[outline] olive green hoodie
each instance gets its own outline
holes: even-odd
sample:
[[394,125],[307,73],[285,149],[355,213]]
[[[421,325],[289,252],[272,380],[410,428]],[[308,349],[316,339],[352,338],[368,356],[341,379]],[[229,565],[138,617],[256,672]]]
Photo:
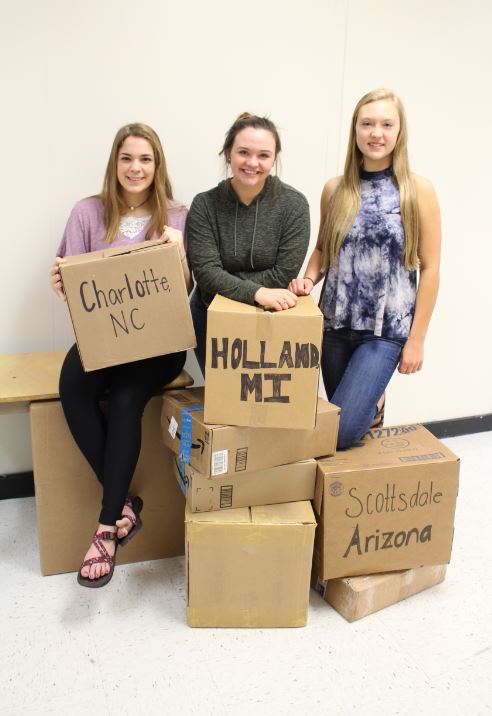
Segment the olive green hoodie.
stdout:
[[229,180],[223,181],[216,187],[195,197],[190,208],[187,224],[188,251],[194,276],[204,302],[208,305],[217,293],[232,299],[254,305],[254,296],[259,287],[276,288],[286,288],[291,279],[297,277],[308,248],[310,232],[309,208],[307,200],[301,193],[274,177],[269,177],[262,191],[249,206],[240,201]]

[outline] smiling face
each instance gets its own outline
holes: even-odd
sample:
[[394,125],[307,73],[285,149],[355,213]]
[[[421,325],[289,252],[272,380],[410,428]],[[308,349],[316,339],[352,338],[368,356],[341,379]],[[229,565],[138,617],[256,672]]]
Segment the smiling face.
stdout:
[[146,139],[134,136],[128,136],[121,145],[117,157],[117,178],[122,190],[122,196],[126,204],[135,204],[144,202],[153,181],[155,173],[155,159],[152,147]]
[[363,168],[368,171],[378,171],[388,168],[392,162],[392,154],[397,141],[400,129],[400,117],[394,102],[390,98],[367,103],[361,107],[357,117],[355,128],[357,145],[363,157]]
[[274,136],[269,130],[251,127],[247,127],[236,134],[232,148],[228,157],[233,175],[232,184],[239,197],[243,200],[252,200],[262,189],[275,161],[276,155],[276,145]]

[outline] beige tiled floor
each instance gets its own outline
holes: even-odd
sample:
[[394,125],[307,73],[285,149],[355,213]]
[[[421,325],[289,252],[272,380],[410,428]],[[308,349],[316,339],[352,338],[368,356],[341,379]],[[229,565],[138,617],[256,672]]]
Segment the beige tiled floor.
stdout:
[[480,715],[492,711],[492,632],[491,541],[489,533],[492,507],[492,432],[445,440],[462,459],[461,483],[457,512],[453,558],[444,584],[350,625],[312,591],[309,624],[305,629],[257,630],[192,630],[185,624],[184,563],[182,558],[118,567],[110,586],[94,591],[79,588],[73,574],[42,577],[39,571],[33,498],[0,501],[0,546],[1,560],[0,713],[4,716],[39,714],[155,714],[246,715],[383,714]]

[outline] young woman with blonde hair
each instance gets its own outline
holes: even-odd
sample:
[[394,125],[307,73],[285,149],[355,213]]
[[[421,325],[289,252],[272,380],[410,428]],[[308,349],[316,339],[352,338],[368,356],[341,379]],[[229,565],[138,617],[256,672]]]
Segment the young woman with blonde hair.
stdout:
[[[140,497],[129,498],[128,492],[140,451],[141,439],[141,417],[146,404],[155,393],[179,374],[185,362],[185,353],[170,354],[85,373],[75,344],[65,358],[60,377],[60,398],[69,427],[76,442],[102,486],[102,507],[96,532],[78,575],[79,584],[89,587],[100,587],[108,583],[113,574],[116,545],[123,545],[136,534],[142,524],[140,514],[143,504]],[[155,131],[143,124],[136,123],[122,127],[116,134],[107,167],[101,194],[78,201],[72,211],[50,273],[51,286],[60,298],[65,299],[59,267],[64,257],[103,249],[112,246],[132,244],[159,237],[179,244],[185,281],[190,288],[190,277],[183,237],[187,213],[186,207],[174,200],[161,143]],[[107,393],[107,415],[101,411],[99,401]]]
[[377,412],[377,405],[395,369],[404,374],[411,374],[422,369],[425,339],[438,291],[441,231],[438,200],[430,182],[410,172],[407,151],[407,125],[402,103],[391,90],[379,89],[362,96],[353,113],[343,176],[328,180],[321,195],[321,220],[317,245],[310,258],[304,277],[293,280],[288,288],[299,296],[309,294],[317,282],[324,277],[320,306],[325,318],[322,359],[322,373],[328,398],[341,408],[338,448],[345,448],[355,444],[369,428]]

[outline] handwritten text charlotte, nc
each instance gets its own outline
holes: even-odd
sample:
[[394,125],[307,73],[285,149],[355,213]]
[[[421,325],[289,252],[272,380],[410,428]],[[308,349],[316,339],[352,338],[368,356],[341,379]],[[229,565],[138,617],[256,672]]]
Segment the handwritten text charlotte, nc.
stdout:
[[[319,349],[313,344],[284,341],[277,359],[273,360],[266,341],[261,339],[257,345],[252,348],[245,339],[237,338],[231,340],[227,337],[222,337],[220,348],[218,338],[211,337],[211,369],[224,369],[241,370],[240,393],[240,401],[247,401],[250,395],[254,395],[254,403],[290,403],[290,397],[282,392],[282,385],[291,381],[292,374],[287,372],[274,372],[274,369],[286,368],[291,369],[317,369],[319,365]],[[243,372],[246,371],[258,371],[262,369],[272,369],[268,372]]]
[[[156,277],[152,268],[147,271],[143,269],[138,279],[130,278],[125,272],[122,281],[123,286],[102,289],[98,286],[95,280],[81,282],[79,289],[82,306],[87,313],[116,306],[120,306],[139,299],[144,299],[153,295],[165,293],[171,290],[167,277],[163,276]],[[118,337],[118,329],[128,335],[131,329],[142,330],[145,326],[143,319],[137,315],[139,310],[137,307],[124,307],[118,311],[110,312],[109,315],[115,336]]]

